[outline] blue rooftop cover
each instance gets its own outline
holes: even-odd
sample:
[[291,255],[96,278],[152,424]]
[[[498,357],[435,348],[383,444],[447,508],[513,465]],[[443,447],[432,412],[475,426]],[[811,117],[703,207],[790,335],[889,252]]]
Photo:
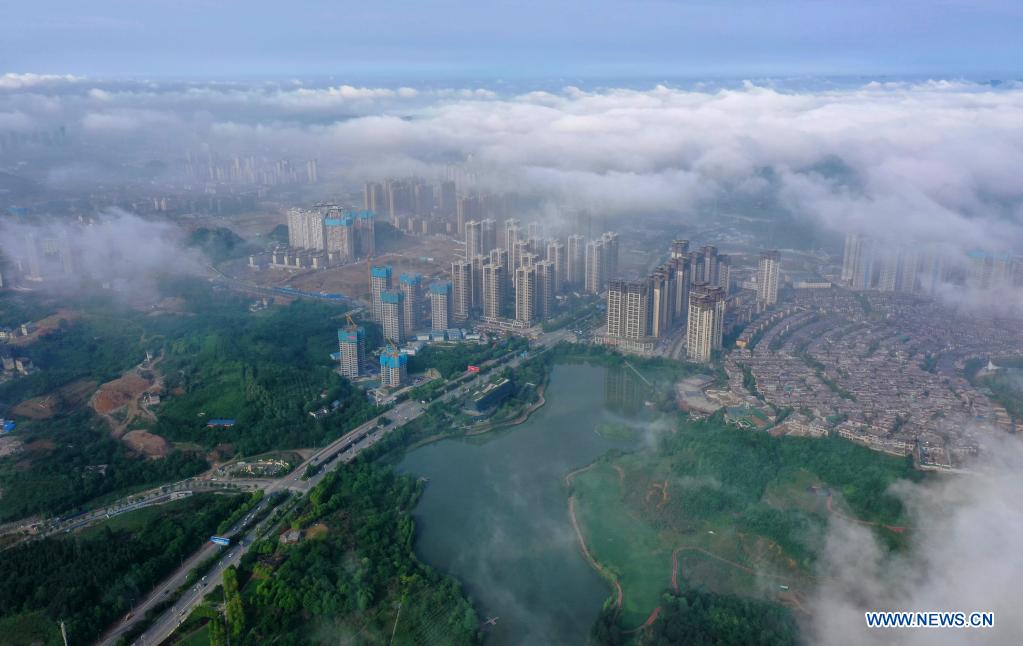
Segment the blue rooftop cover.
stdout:
[[359,339],[365,337],[365,329],[360,326],[353,329],[346,329],[342,328],[338,330],[338,338],[340,342],[358,343]]
[[380,356],[380,364],[382,368],[399,368],[400,366],[407,365],[408,357],[404,352],[397,352],[385,351]]

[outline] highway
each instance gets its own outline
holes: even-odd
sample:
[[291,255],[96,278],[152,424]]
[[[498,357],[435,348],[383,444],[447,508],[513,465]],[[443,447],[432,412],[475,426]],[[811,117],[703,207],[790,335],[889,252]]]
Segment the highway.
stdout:
[[[153,607],[184,583],[190,570],[210,556],[220,551],[228,552],[207,575],[207,579],[186,592],[173,606],[162,614],[133,644],[158,644],[169,637],[181,622],[190,615],[208,591],[220,584],[223,571],[230,565],[236,565],[252,543],[265,531],[270,530],[269,517],[247,531],[239,544],[225,547],[207,543],[185,562],[141,603],[137,606],[132,614],[110,630],[98,643],[111,646]],[[275,480],[262,481],[262,487],[267,495],[256,509],[268,504],[270,494],[286,490],[302,495],[306,494],[330,472],[356,458],[360,452],[372,446],[389,433],[415,419],[425,412],[427,406],[417,401],[407,400],[397,404],[380,415],[373,418],[317,451],[285,477]],[[504,356],[484,363],[481,367],[491,368],[503,366],[514,368],[524,360],[549,349],[572,334],[569,329],[542,334],[535,342],[540,347],[524,356],[517,354]],[[463,395],[463,389],[472,384],[478,384],[482,376],[476,376],[434,401],[446,401]],[[319,472],[306,479],[301,479],[308,467],[323,465]],[[232,535],[244,530],[247,520],[243,520],[230,530]],[[386,417],[391,421],[380,426],[380,417]],[[256,514],[255,509],[247,518]]]
[[[259,533],[265,529],[272,518],[272,513],[247,531],[239,544],[223,546],[208,542],[189,558],[170,576],[160,583],[142,603],[136,605],[131,614],[104,635],[98,643],[103,644],[115,644],[117,639],[142,619],[148,610],[160,603],[185,583],[190,571],[204,561],[218,553],[226,553],[200,582],[194,585],[143,634],[133,644],[157,644],[166,639],[200,601],[205,594],[221,582],[223,571],[230,565],[236,565],[244,552]],[[268,495],[225,534],[229,536],[242,532],[256,515],[271,503]]]

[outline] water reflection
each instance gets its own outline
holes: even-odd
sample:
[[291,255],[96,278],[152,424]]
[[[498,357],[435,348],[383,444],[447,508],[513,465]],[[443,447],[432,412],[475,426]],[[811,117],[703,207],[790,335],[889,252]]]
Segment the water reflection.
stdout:
[[617,366],[606,369],[605,374],[604,405],[606,410],[625,416],[632,416],[637,414],[643,409],[644,403],[648,395],[648,388],[632,369],[626,366]]

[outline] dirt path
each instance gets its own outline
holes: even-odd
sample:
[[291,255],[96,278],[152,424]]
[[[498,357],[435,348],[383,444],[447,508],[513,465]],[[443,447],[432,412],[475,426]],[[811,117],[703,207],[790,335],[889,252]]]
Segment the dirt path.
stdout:
[[[623,591],[621,586],[616,577],[596,560],[590,553],[577,518],[575,510],[575,495],[569,497],[569,513],[573,527],[576,533],[580,548],[587,562],[603,577],[610,581],[613,585],[615,589],[616,599],[616,609],[621,610],[623,602]],[[569,474],[571,476],[586,469],[583,469]]]
[[678,593],[678,554],[683,551],[694,551],[744,571],[755,575],[774,579],[791,581],[792,577],[764,573],[717,555],[702,548],[696,547],[692,547],[680,546],[673,551],[672,556],[672,585],[674,590]]
[[[611,582],[615,590],[616,600],[616,609],[621,610],[623,602],[623,590],[616,577],[593,557],[589,550],[576,514],[575,505],[575,495],[569,495],[568,506],[570,519],[578,540],[579,545],[584,557],[593,569],[597,571],[600,575]],[[595,467],[598,463],[594,462],[586,466],[575,470],[566,475],[564,479],[565,485],[570,487],[574,477]]]
[[631,634],[639,632],[651,626],[658,618],[662,610],[663,609],[659,606],[653,610],[644,623],[640,626],[631,630],[623,631],[624,634]]
[[[164,377],[157,368],[163,357],[163,352],[151,362],[142,362],[116,379],[99,386],[90,399],[89,404],[96,414],[110,426],[112,436],[119,439],[126,435],[131,424],[141,417],[155,423],[157,417],[141,399],[144,392],[162,392],[164,388]],[[119,410],[124,410],[123,420],[119,421],[112,415]],[[150,376],[144,377],[144,372]]]
[[619,482],[620,486],[624,487],[625,481],[625,473],[620,465],[614,464],[616,465],[612,465],[619,477]]

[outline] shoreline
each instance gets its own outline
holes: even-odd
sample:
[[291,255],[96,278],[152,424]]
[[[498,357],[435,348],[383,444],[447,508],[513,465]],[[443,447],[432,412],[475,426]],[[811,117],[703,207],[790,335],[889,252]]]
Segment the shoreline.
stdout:
[[460,435],[450,434],[437,434],[417,441],[404,448],[404,453],[441,440],[480,436],[492,432],[519,425],[526,422],[534,412],[546,404],[545,394],[546,384],[538,387],[539,400],[531,404],[514,419],[500,422],[485,428],[467,432]]
[[[574,493],[570,493],[568,500],[568,508],[570,520],[576,535],[578,544],[583,556],[589,565],[603,578],[611,583],[614,591],[616,610],[621,611],[623,604],[623,590],[619,582],[612,572],[598,561],[591,553],[586,542],[581,526],[578,520],[575,507],[576,499]],[[565,485],[570,488],[574,477],[597,466],[598,462],[594,461],[588,465],[575,470],[567,474],[564,479]]]

